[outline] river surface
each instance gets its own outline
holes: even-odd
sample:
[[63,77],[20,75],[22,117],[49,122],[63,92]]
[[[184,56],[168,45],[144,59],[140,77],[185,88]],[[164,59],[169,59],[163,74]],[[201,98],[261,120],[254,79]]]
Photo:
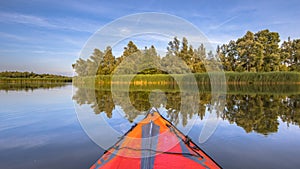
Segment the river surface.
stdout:
[[[114,144],[118,136],[124,134],[133,125],[143,118],[147,109],[157,106],[160,113],[186,134],[217,162],[224,168],[298,168],[300,164],[300,95],[291,93],[286,94],[266,93],[257,94],[253,93],[249,94],[230,93],[225,96],[225,107],[222,111],[218,110],[214,111],[217,103],[213,103],[209,93],[199,93],[199,105],[195,107],[182,109],[181,104],[182,96],[180,92],[164,92],[159,91],[153,92],[134,91],[129,93],[129,103],[120,99],[127,94],[120,92],[117,97],[109,91],[102,91],[90,89],[72,87],[72,84],[46,88],[7,88],[0,90],[0,168],[6,169],[33,168],[48,168],[77,169],[88,168],[102,155],[105,148]],[[210,118],[212,113],[217,113],[217,122],[213,123],[214,130],[205,142],[201,142],[200,134],[205,128],[204,123]],[[109,127],[111,131],[115,131],[115,135],[104,128]]]

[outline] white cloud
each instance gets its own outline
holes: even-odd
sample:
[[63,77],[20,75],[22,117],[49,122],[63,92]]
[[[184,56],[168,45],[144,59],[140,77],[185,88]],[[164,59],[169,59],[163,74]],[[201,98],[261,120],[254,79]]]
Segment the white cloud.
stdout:
[[0,12],[0,22],[9,23],[13,23],[29,25],[48,28],[51,29],[56,29],[69,30],[83,32],[93,33],[102,26],[103,23],[100,23],[92,20],[75,18],[74,17],[62,18],[46,18],[39,16],[31,15],[16,13]]
[[0,32],[0,37],[4,37],[10,39],[21,41],[27,40],[25,37],[17,35],[4,32]]
[[0,21],[5,22],[12,22],[24,24],[29,24],[38,26],[47,27],[55,27],[55,26],[46,21],[44,18],[37,17],[37,16],[21,14],[17,13],[11,13],[1,12],[0,15]]
[[119,28],[119,31],[121,36],[125,36],[131,33],[131,30],[126,27],[123,27]]
[[231,17],[227,19],[223,22],[217,25],[213,26],[210,28],[211,30],[222,29],[222,27],[223,27],[235,19],[237,16],[232,16],[234,17]]

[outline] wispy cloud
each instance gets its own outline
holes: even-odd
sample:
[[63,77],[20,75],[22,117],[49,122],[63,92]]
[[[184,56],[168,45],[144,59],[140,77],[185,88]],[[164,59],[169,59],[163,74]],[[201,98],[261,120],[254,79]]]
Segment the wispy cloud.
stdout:
[[9,23],[13,23],[29,25],[33,26],[42,27],[50,29],[55,29],[70,30],[75,31],[92,33],[96,31],[103,23],[101,23],[94,21],[86,19],[81,19],[72,17],[66,18],[51,18],[51,19],[39,16],[16,13],[0,12],[0,22]]
[[217,25],[211,27],[211,30],[221,29],[220,28],[234,20],[237,16],[232,16],[234,17],[229,17],[231,18],[227,19],[221,23]]
[[15,40],[22,41],[27,40],[25,37],[17,35],[4,32],[0,32],[0,37],[4,38],[2,37]]
[[[32,53],[41,54],[53,55],[68,56],[77,56],[78,54],[78,52],[76,51],[71,51],[67,52],[66,50],[66,52],[62,51],[58,51],[44,50],[33,50]],[[52,58],[52,60],[56,60],[57,62],[58,58]]]
[[[72,1],[72,3],[66,2],[68,4],[64,4],[70,8],[74,11],[75,11],[86,14],[91,14],[95,16],[105,18],[109,20],[115,19],[122,16],[130,14],[134,12],[137,12],[137,8],[133,7],[130,3],[124,3],[108,1],[95,1],[88,3],[84,1]],[[64,2],[59,2],[62,3]]]
[[55,27],[55,26],[51,24],[43,18],[31,15],[28,15],[16,13],[11,13],[1,12],[0,15],[0,21],[3,22],[11,22],[23,24],[27,24],[39,26],[44,27]]

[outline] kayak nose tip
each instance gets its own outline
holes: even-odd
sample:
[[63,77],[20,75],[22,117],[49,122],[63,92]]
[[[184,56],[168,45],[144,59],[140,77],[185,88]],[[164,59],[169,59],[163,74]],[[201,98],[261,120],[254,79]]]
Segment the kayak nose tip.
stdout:
[[156,112],[158,112],[157,108],[153,107],[149,110],[149,114],[153,114],[152,115]]

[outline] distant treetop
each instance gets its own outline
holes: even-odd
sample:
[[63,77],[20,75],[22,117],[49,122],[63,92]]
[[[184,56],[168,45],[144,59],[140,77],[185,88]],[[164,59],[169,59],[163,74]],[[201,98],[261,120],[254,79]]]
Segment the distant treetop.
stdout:
[[48,74],[39,74],[31,72],[27,72],[11,71],[3,71],[5,72],[0,72],[0,79],[1,77],[4,78],[68,78],[70,77],[60,75]]

